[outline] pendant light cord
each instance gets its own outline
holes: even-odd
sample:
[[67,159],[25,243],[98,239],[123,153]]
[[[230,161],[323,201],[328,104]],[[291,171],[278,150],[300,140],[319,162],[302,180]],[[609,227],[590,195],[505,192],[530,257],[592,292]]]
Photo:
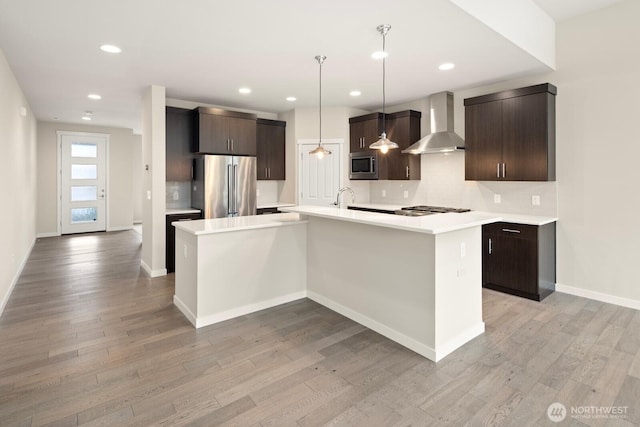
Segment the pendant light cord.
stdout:
[[384,29],[382,30],[383,40],[383,52],[382,50],[383,58],[383,74],[382,72],[383,80],[383,107],[382,111],[383,117],[383,132],[386,140],[386,116],[385,112],[386,96],[386,90],[385,86],[386,76],[386,30]]
[[323,61],[321,58],[318,62],[320,63],[319,78],[319,146],[321,145],[322,141],[322,115],[321,111],[322,101],[322,65]]

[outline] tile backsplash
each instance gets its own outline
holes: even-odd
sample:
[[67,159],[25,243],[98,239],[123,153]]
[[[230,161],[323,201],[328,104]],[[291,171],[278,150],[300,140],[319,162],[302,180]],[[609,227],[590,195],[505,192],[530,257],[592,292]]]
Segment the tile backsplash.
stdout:
[[166,208],[171,209],[176,209],[191,208],[191,193],[190,189],[191,181],[186,182],[166,182]]
[[[514,213],[548,216],[557,216],[557,182],[518,182],[464,181],[464,151],[448,154],[421,155],[421,181],[371,181],[370,196],[371,203],[399,204],[408,206],[421,204],[465,208],[495,212]],[[540,205],[533,206],[531,197],[535,195],[540,197]],[[500,195],[500,203],[494,203],[494,195]]]

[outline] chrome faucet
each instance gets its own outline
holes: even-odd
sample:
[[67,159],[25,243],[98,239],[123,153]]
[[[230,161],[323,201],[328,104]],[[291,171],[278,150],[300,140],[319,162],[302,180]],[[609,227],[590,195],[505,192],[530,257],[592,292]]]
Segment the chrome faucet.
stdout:
[[344,187],[340,189],[339,190],[337,194],[336,202],[333,203],[334,206],[340,207],[340,198],[341,194],[345,191],[349,191],[351,194],[352,203],[356,202],[355,201],[355,194],[354,190],[349,187]]

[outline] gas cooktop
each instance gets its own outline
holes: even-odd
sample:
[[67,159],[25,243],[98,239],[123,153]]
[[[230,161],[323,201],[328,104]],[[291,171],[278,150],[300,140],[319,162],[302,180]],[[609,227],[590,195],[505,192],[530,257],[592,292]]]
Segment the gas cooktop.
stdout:
[[469,212],[471,209],[461,208],[453,208],[432,206],[418,205],[419,206],[404,207],[401,209],[395,211],[395,214],[409,216],[421,216],[434,214],[439,213],[460,213]]

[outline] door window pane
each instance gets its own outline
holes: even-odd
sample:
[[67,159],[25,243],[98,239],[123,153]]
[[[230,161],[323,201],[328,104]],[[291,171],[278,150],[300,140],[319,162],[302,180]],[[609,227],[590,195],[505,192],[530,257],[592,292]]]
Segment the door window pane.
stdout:
[[97,201],[97,186],[71,186],[71,202],[84,201]]
[[96,158],[97,156],[97,144],[91,143],[86,143],[76,142],[71,144],[71,157]]
[[71,179],[97,179],[97,165],[93,164],[71,164]]
[[93,207],[88,208],[75,208],[71,209],[71,222],[74,223],[93,222],[97,220],[97,208]]

